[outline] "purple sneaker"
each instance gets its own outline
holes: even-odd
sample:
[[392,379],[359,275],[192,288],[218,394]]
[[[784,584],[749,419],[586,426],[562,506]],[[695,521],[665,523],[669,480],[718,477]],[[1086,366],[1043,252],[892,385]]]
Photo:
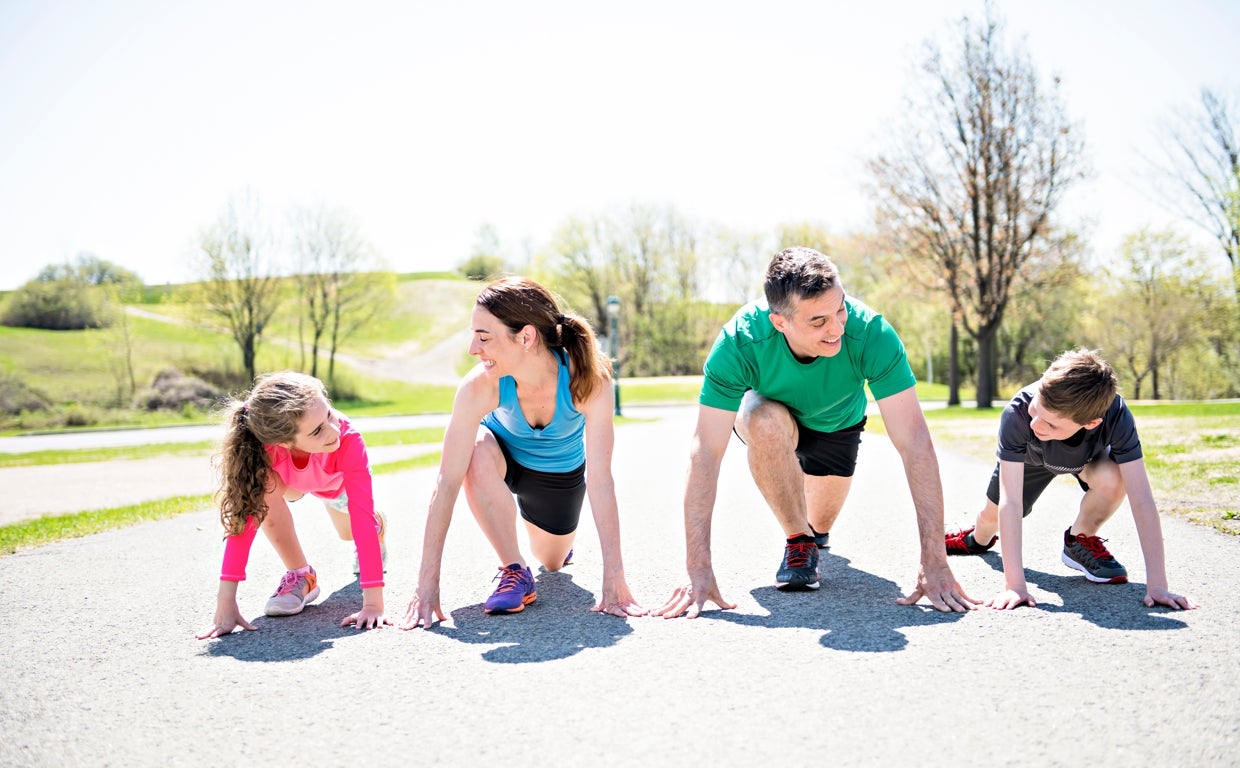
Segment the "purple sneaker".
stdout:
[[524,610],[525,606],[532,603],[537,599],[536,587],[531,570],[516,563],[500,568],[495,580],[499,580],[499,585],[484,605],[484,612],[491,614],[517,613]]

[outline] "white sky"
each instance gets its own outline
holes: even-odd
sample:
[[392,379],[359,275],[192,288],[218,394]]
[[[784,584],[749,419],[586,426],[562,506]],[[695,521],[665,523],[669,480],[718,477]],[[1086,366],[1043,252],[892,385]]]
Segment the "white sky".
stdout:
[[[690,2],[374,2],[98,0],[0,0],[0,289],[17,287],[44,267],[87,251],[138,272],[148,283],[193,279],[188,263],[197,233],[213,222],[229,199],[251,189],[275,218],[294,203],[346,208],[393,270],[450,269],[468,253],[480,224],[492,223],[515,252],[525,240],[540,244],[569,214],[599,214],[634,203],[672,204],[689,217],[743,231],[767,232],[783,221],[815,220],[840,233],[869,225],[864,164],[899,111],[925,38],[948,40],[961,13],[980,16],[981,0]],[[1062,75],[1070,118],[1082,124],[1095,179],[1071,198],[1073,216],[1094,221],[1096,251],[1109,254],[1123,235],[1145,224],[1164,226],[1174,218],[1140,190],[1157,121],[1171,110],[1195,105],[1202,85],[1235,93],[1240,80],[1240,4],[1226,0],[999,1],[1011,34],[1023,35],[1041,75]]]

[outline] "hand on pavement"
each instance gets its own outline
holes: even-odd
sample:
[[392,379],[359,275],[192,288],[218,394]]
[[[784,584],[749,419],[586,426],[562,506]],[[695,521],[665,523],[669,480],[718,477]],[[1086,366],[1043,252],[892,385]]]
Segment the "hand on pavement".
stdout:
[[944,612],[964,612],[975,609],[980,601],[969,597],[959,585],[945,561],[928,569],[924,563],[919,570],[916,588],[908,596],[896,599],[899,605],[913,606],[923,597],[927,597],[935,609]]
[[723,610],[734,609],[737,605],[728,602],[722,597],[712,572],[708,571],[700,574],[691,574],[691,584],[678,586],[665,604],[658,609],[651,612],[651,616],[661,616],[666,619],[674,618],[684,614],[689,620],[699,616],[707,601],[713,602]]
[[1190,597],[1172,593],[1165,589],[1148,589],[1143,602],[1148,607],[1153,607],[1156,603],[1178,610],[1192,610],[1200,606]]
[[230,606],[218,608],[212,624],[199,633],[195,634],[195,638],[200,640],[219,637],[232,633],[238,625],[249,631],[256,631],[257,627],[242,616],[235,602]]
[[383,611],[363,606],[363,609],[344,618],[339,626],[354,626],[358,629],[376,629],[393,625],[392,621],[385,616]]
[[1015,608],[1021,605],[1027,605],[1031,607],[1036,607],[1036,600],[1024,589],[1009,589],[989,599],[986,603],[987,606],[1001,610],[1006,610]]
[[446,620],[441,608],[437,590],[424,595],[417,593],[409,602],[404,619],[399,626],[404,630],[414,629],[420,626],[426,629],[430,629],[436,619],[440,621]]

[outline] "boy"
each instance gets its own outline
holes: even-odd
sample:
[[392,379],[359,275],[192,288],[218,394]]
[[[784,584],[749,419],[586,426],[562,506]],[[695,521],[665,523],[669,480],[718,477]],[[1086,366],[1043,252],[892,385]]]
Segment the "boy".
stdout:
[[1147,588],[1144,603],[1148,608],[1158,603],[1178,610],[1197,608],[1193,599],[1168,592],[1160,520],[1148,480],[1133,416],[1119,394],[1113,368],[1094,351],[1080,349],[1063,353],[1049,367],[1039,381],[1021,390],[1001,413],[997,464],[987,492],[987,502],[973,527],[947,534],[945,541],[948,555],[982,554],[1001,539],[1006,590],[986,603],[998,610],[1036,604],[1027,589],[1022,561],[1022,518],[1031,512],[1034,504],[1056,474],[1073,474],[1084,493],[1076,521],[1065,531],[1062,561],[1095,583],[1126,583],[1127,570],[1112,556],[1096,533],[1113,514],[1127,494],[1146,563]]

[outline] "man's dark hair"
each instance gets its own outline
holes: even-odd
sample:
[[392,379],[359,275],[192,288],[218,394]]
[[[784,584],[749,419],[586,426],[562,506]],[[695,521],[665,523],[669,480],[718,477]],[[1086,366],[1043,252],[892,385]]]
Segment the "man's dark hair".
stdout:
[[825,255],[811,248],[800,246],[782,250],[773,257],[768,267],[764,283],[764,292],[770,309],[773,313],[788,317],[793,310],[795,302],[806,299],[813,299],[834,288],[839,282],[839,273],[833,262]]

